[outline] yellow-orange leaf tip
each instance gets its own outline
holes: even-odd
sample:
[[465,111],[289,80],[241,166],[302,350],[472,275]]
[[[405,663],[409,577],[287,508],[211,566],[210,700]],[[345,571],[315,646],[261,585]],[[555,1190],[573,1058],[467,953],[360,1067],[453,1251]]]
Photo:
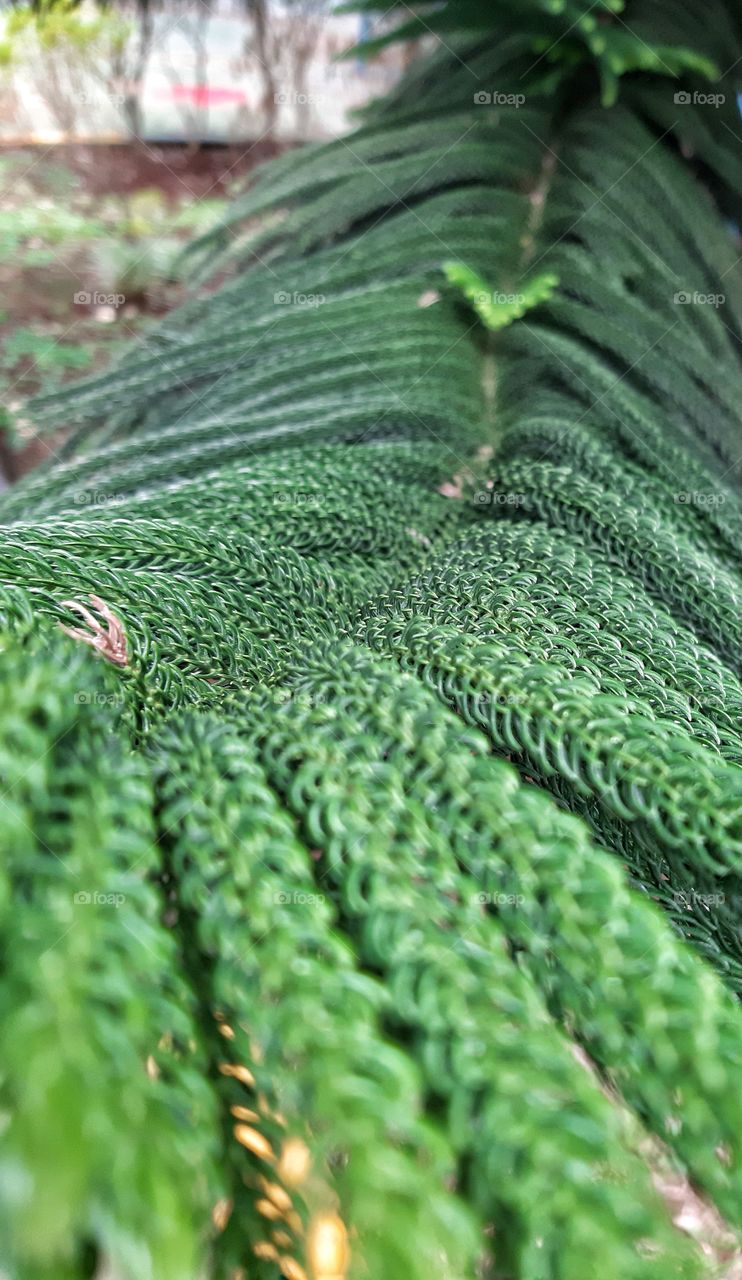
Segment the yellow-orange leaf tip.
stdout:
[[308,1174],[311,1163],[311,1156],[308,1148],[302,1140],[297,1138],[290,1138],[283,1143],[279,1165],[278,1172],[283,1182],[290,1187],[295,1187],[304,1182]]
[[271,1220],[275,1220],[281,1218],[281,1212],[272,1201],[265,1199],[259,1199],[256,1203],[256,1209],[261,1215]]
[[214,1206],[212,1210],[212,1221],[216,1229],[221,1232],[225,1229],[229,1220],[232,1211],[233,1203],[231,1199],[221,1198]]
[[281,1212],[285,1213],[292,1209],[293,1206],[291,1198],[284,1188],[261,1177],[260,1182],[262,1188],[267,1196],[277,1207]]
[[237,1079],[242,1083],[250,1087],[254,1087],[255,1083],[255,1078],[248,1068],[240,1064],[234,1064],[222,1063],[219,1067],[221,1074]]
[[235,1105],[230,1108],[232,1116],[238,1119],[250,1123],[260,1122],[260,1118],[257,1112],[243,1106]]
[[292,1257],[280,1256],[279,1261],[285,1280],[307,1280],[306,1272]]
[[278,1253],[275,1247],[270,1242],[258,1242],[253,1248],[254,1255],[261,1259],[278,1262]]
[[309,1225],[307,1241],[307,1257],[313,1276],[318,1280],[343,1280],[346,1274],[349,1260],[349,1252],[347,1230],[339,1215],[332,1213],[321,1213],[314,1216]]
[[234,1128],[234,1135],[238,1142],[260,1158],[266,1160],[271,1160],[275,1159],[273,1150],[269,1142],[259,1131],[245,1124],[236,1124]]

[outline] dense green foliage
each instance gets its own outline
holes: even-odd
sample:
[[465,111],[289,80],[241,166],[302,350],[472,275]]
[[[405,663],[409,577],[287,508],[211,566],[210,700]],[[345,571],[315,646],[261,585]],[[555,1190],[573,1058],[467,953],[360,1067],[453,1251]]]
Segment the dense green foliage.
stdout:
[[735,1230],[742,1230],[742,936],[742,510],[739,503],[742,303],[735,237],[725,223],[742,190],[731,63],[742,65],[742,15],[733,0],[716,0],[700,15],[674,0],[597,3],[458,3],[418,9],[443,40],[349,137],[279,159],[187,253],[187,269],[211,281],[106,373],[30,403],[23,412],[54,444],[55,456],[1,499],[2,889],[0,1241],[10,1280],[192,1280],[492,1277],[500,1280],[662,1280],[719,1275],[660,1195],[647,1162],[648,1138]]

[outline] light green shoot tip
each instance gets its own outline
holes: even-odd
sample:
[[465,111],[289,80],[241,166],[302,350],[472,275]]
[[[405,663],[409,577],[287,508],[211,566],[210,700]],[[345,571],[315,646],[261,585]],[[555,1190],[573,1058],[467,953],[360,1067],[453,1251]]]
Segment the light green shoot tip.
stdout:
[[492,332],[507,327],[536,306],[550,298],[559,283],[558,276],[548,271],[521,283],[518,291],[508,292],[491,288],[477,273],[463,263],[449,260],[442,265],[448,282],[458,288],[473,308],[485,326]]

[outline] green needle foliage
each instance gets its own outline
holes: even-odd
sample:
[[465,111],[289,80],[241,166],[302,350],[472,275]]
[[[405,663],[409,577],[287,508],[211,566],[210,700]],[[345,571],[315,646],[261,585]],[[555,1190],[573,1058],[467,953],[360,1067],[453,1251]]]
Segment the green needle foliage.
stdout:
[[622,0],[599,0],[585,8],[579,0],[527,0],[516,7],[511,0],[425,0],[415,6],[417,13],[410,18],[407,4],[387,6],[382,0],[361,0],[345,7],[345,11],[360,9],[386,15],[399,9],[407,20],[381,36],[363,43],[358,51],[372,54],[397,41],[433,34],[443,37],[463,31],[486,32],[494,26],[525,38],[537,60],[583,71],[587,64],[596,67],[600,77],[603,105],[610,106],[616,102],[620,77],[635,70],[675,77],[692,72],[714,80],[722,74],[712,55],[698,49],[693,43],[684,44],[682,35],[672,25],[662,21],[649,23],[642,13],[636,28],[627,24],[636,8]]
[[6,1118],[1,1165],[4,1252],[24,1258],[24,1274],[80,1274],[85,1240],[93,1239],[134,1274],[176,1278],[194,1270],[205,1232],[191,1208],[200,1204],[204,1224],[222,1176],[217,1164],[215,1099],[205,1077],[205,1061],[195,1025],[196,1001],[180,966],[175,938],[161,925],[159,896],[151,881],[157,858],[154,841],[152,785],[149,770],[126,747],[126,733],[116,732],[122,698],[100,667],[56,639],[47,648],[4,646],[1,692],[4,724],[2,834],[4,852],[2,898],[3,966],[0,1012],[3,1046],[2,1106]]
[[[184,254],[193,294],[105,373],[25,404],[14,428],[49,437],[52,457],[0,499],[0,841],[0,1269],[4,1280],[469,1280],[720,1280],[742,1228],[742,931],[742,630],[740,164],[736,73],[742,65],[742,13],[736,0],[602,0],[586,9],[575,0],[459,0],[395,14],[378,40],[440,36],[348,137],[278,158]],[[661,1169],[702,1198],[716,1234],[702,1240],[662,1194]]]

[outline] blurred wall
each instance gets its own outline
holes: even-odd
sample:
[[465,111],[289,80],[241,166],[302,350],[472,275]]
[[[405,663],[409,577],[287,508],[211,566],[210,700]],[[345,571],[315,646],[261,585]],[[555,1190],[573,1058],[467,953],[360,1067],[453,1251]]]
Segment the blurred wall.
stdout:
[[388,89],[400,74],[404,55],[397,47],[370,61],[355,58],[339,63],[334,60],[369,30],[357,16],[332,16],[324,0],[240,0],[152,5],[146,0],[99,10],[85,0],[65,26],[50,33],[20,19],[7,4],[0,11],[0,138],[4,142],[47,142],[77,140],[120,140],[137,136],[149,141],[237,142],[272,136],[281,141],[302,141],[335,136],[348,127],[348,112]]

